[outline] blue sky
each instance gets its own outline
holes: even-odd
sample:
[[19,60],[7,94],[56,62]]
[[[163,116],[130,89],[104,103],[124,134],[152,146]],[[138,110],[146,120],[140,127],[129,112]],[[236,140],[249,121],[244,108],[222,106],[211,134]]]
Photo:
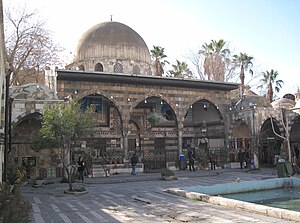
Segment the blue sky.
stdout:
[[[113,15],[113,20],[123,23],[131,27],[141,35],[151,50],[153,45],[163,46],[170,63],[175,63],[176,59],[188,61],[186,58],[191,51],[197,52],[203,43],[212,40],[224,39],[235,55],[241,52],[246,53],[254,57],[254,71],[259,72],[274,69],[279,72],[279,78],[286,82],[279,96],[288,93],[295,93],[300,84],[300,65],[298,57],[300,50],[300,7],[300,1],[296,0],[126,0],[89,0],[85,1],[77,0],[54,0],[50,1],[32,0],[3,0],[4,6],[12,8],[24,3],[28,9],[38,9],[40,17],[46,20],[48,29],[52,30],[55,40],[65,48],[68,55],[75,50],[77,42],[82,34],[93,25],[110,20],[110,15]],[[255,85],[255,80],[249,83]]]

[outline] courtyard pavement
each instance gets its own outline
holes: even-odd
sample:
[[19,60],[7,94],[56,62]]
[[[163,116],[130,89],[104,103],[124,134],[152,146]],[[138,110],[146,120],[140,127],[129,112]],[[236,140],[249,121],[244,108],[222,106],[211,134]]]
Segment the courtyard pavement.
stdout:
[[78,182],[74,183],[74,187],[78,187],[84,186],[87,190],[87,194],[77,195],[64,194],[64,191],[68,188],[67,184],[59,183],[59,178],[48,179],[48,183],[42,187],[35,188],[29,183],[22,188],[22,194],[32,205],[31,222],[36,223],[74,223],[85,222],[87,223],[106,222],[195,222],[292,222],[278,218],[270,217],[260,214],[250,212],[188,199],[173,195],[165,192],[166,188],[180,188],[188,186],[205,185],[209,185],[241,181],[253,181],[273,178],[277,178],[277,174],[276,169],[270,168],[251,171],[244,169],[196,170],[194,173],[187,170],[183,171],[175,171],[177,180],[167,181],[163,181],[159,173],[138,173],[134,176],[129,174],[116,174],[109,177],[91,178],[86,178],[84,183]]

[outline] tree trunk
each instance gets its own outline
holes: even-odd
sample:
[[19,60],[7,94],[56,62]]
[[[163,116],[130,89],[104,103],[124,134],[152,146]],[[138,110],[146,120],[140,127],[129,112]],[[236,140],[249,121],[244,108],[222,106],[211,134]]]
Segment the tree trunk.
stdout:
[[64,176],[66,172],[69,186],[69,191],[73,191],[72,181],[70,172],[68,166],[69,166],[70,154],[70,148],[69,146],[62,148],[62,155],[61,159],[63,166],[64,174]]
[[240,91],[241,95],[240,96],[242,97],[244,93],[244,81],[245,77],[244,72],[244,66],[241,66],[240,76],[241,84],[241,93]]
[[272,83],[269,83],[268,85],[267,98],[270,103],[273,101],[273,90]]

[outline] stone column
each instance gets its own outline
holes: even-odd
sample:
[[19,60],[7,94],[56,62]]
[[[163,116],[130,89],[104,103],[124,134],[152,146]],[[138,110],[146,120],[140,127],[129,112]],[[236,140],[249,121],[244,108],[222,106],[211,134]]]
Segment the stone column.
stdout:
[[177,129],[178,133],[177,131],[178,139],[178,144],[179,154],[183,152],[182,143],[183,126],[183,124],[180,120],[178,123]]
[[178,129],[178,143],[179,153],[182,153],[183,152],[182,143],[182,129]]
[[122,129],[124,130],[121,132],[123,132],[122,136],[123,134],[123,140],[120,141],[123,141],[123,147],[125,155],[125,157],[128,157],[128,129],[127,127]]

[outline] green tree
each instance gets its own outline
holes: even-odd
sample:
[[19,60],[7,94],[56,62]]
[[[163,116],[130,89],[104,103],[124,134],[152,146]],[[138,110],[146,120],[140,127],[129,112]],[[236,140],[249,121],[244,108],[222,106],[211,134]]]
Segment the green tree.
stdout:
[[248,55],[245,53],[240,53],[240,55],[233,55],[233,59],[232,62],[235,68],[236,67],[240,67],[240,78],[241,84],[240,97],[242,97],[244,93],[245,83],[245,71],[249,70],[249,72],[252,76],[253,74],[253,73],[252,69],[250,69],[253,65],[252,60],[254,59],[253,57]]
[[[265,87],[267,91],[266,96],[266,97],[270,103],[273,101],[273,97],[274,93],[273,86],[275,90],[275,92],[279,92],[282,87],[282,85],[285,83],[281,80],[278,80],[279,72],[272,69],[269,71],[263,72],[263,77],[261,80],[262,84],[259,86],[257,87],[262,88],[264,88]],[[275,83],[275,87],[274,85]]]
[[168,74],[171,76],[182,78],[185,77],[192,78],[192,72],[189,70],[188,65],[186,62],[183,62],[176,60],[176,65],[172,64],[173,69],[168,71]]
[[230,50],[227,48],[225,48],[226,41],[225,41],[221,39],[217,41],[215,40],[211,40],[210,44],[206,43],[203,45],[201,50],[199,50],[199,54],[204,56],[203,69],[204,67],[204,75],[207,76],[208,80],[223,81],[224,81],[225,77],[225,74],[227,69],[230,64]]
[[71,176],[68,168],[70,161],[71,144],[80,138],[81,138],[87,134],[89,129],[93,126],[93,115],[94,111],[91,107],[84,112],[80,110],[80,104],[74,101],[72,101],[67,104],[61,104],[44,110],[42,118],[42,126],[40,130],[41,135],[41,139],[44,145],[48,145],[48,147],[56,148],[60,149],[61,159],[63,166],[64,172],[67,173],[68,180],[69,186],[69,190],[72,191],[73,189],[71,181]]
[[164,53],[164,48],[163,48],[159,46],[153,46],[153,49],[151,51],[151,56],[153,57],[154,61],[154,74],[158,76],[162,76],[163,73],[164,75],[164,70],[163,68],[166,63],[170,64],[169,63],[167,60],[164,59],[167,57]]

